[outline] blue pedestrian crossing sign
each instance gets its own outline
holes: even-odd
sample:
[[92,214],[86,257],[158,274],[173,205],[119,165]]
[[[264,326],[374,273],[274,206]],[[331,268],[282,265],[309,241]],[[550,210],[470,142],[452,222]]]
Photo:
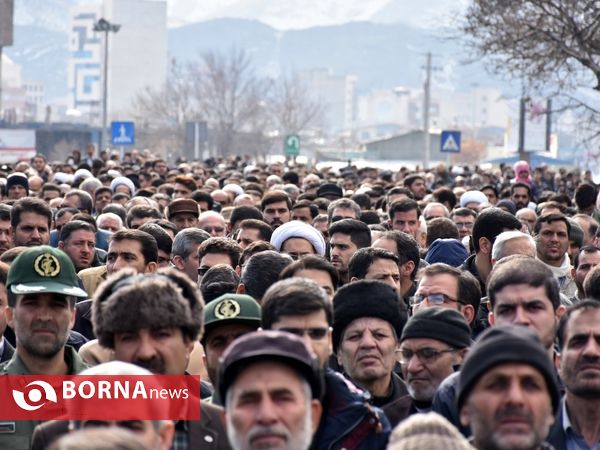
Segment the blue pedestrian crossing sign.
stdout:
[[441,152],[455,153],[459,153],[461,149],[461,131],[454,131],[444,130],[441,134]]
[[128,121],[124,122],[120,121],[121,122],[111,122],[111,126],[112,144],[118,146],[131,145],[135,145],[135,126],[134,122],[130,122]]

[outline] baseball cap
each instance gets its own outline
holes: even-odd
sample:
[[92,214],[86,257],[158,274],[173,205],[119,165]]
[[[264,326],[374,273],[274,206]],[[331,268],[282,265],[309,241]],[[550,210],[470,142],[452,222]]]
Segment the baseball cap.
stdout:
[[204,313],[204,325],[205,331],[202,339],[204,340],[210,330],[216,327],[228,324],[237,323],[242,323],[259,327],[261,323],[261,307],[252,297],[244,294],[223,294],[206,305]]
[[13,294],[54,293],[79,297],[88,297],[87,293],[79,287],[79,280],[76,274],[74,266],[67,254],[60,250],[46,245],[27,248],[13,262],[10,267],[7,278],[7,287]]
[[317,360],[300,337],[281,331],[267,330],[269,331],[258,331],[246,334],[235,340],[225,352],[220,361],[218,377],[218,391],[220,398],[226,401],[226,393],[242,370],[250,364],[263,361],[278,361],[291,367],[298,371],[311,387],[313,398],[318,399],[322,397],[324,387],[321,369]]

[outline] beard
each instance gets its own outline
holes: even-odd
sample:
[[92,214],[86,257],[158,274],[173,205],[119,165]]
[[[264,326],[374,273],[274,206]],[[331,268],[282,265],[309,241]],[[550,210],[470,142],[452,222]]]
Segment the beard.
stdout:
[[229,442],[233,450],[271,450],[275,448],[271,446],[253,445],[252,440],[260,436],[269,434],[282,436],[285,442],[284,446],[277,448],[280,450],[306,450],[310,447],[312,440],[312,411],[309,399],[306,403],[306,411],[302,426],[296,433],[292,434],[284,425],[280,424],[269,426],[254,425],[245,436],[238,432],[232,423],[231,414],[226,414],[226,429]]
[[[59,353],[64,347],[68,338],[68,329],[59,331],[58,327],[48,324],[33,324],[30,330],[20,335],[18,339],[18,344],[23,346],[28,353],[35,357],[43,359],[50,359]],[[40,336],[35,333],[43,330],[51,332],[53,336],[46,335]]]

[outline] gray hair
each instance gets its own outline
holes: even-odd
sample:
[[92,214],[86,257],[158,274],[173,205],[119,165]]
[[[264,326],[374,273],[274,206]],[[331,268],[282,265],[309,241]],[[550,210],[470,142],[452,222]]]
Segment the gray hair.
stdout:
[[[209,234],[203,230],[195,228],[186,228],[177,233],[172,245],[172,257],[181,256],[184,260],[192,253],[197,251],[197,248],[201,243],[210,238]],[[193,243],[195,247],[191,247]]]
[[492,259],[496,261],[496,262],[505,257],[510,255],[504,253],[505,244],[510,241],[516,239],[526,239],[532,250],[531,256],[535,257],[536,253],[536,244],[534,238],[530,235],[517,230],[512,230],[500,233],[496,238],[492,248]]

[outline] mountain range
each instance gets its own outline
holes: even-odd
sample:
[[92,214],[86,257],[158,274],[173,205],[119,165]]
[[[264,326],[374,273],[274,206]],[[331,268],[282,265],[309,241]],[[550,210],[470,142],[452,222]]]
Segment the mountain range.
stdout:
[[[425,53],[433,52],[433,87],[464,91],[475,85],[499,87],[506,91],[511,86],[489,77],[481,63],[466,64],[465,52],[456,41],[443,39],[449,29],[413,25],[407,21],[391,23],[356,21],[348,23],[282,30],[253,19],[219,18],[168,29],[169,57],[182,62],[189,61],[208,51],[227,52],[233,48],[244,49],[251,57],[259,73],[275,77],[283,73],[314,69],[328,69],[335,75],[353,75],[357,77],[357,89],[360,94],[376,89],[387,89],[397,86],[417,87],[422,85],[424,76]],[[82,0],[27,0],[16,4],[14,46],[3,49],[7,55],[22,66],[25,79],[45,82],[46,95],[49,100],[66,97],[68,25],[68,11],[70,6]],[[405,13],[408,5],[415,1],[378,0],[370,11],[370,18],[384,17],[391,18]],[[258,0],[226,0],[224,4],[233,5],[243,3],[253,4],[268,16],[266,2]],[[176,13],[185,0],[170,0],[169,14]],[[345,11],[358,10],[358,3],[349,2]],[[338,4],[341,0],[331,0],[323,4]],[[423,0],[423,5],[431,5],[434,0]],[[361,15],[345,13],[347,17],[357,17]],[[317,11],[323,14],[324,5]]]

